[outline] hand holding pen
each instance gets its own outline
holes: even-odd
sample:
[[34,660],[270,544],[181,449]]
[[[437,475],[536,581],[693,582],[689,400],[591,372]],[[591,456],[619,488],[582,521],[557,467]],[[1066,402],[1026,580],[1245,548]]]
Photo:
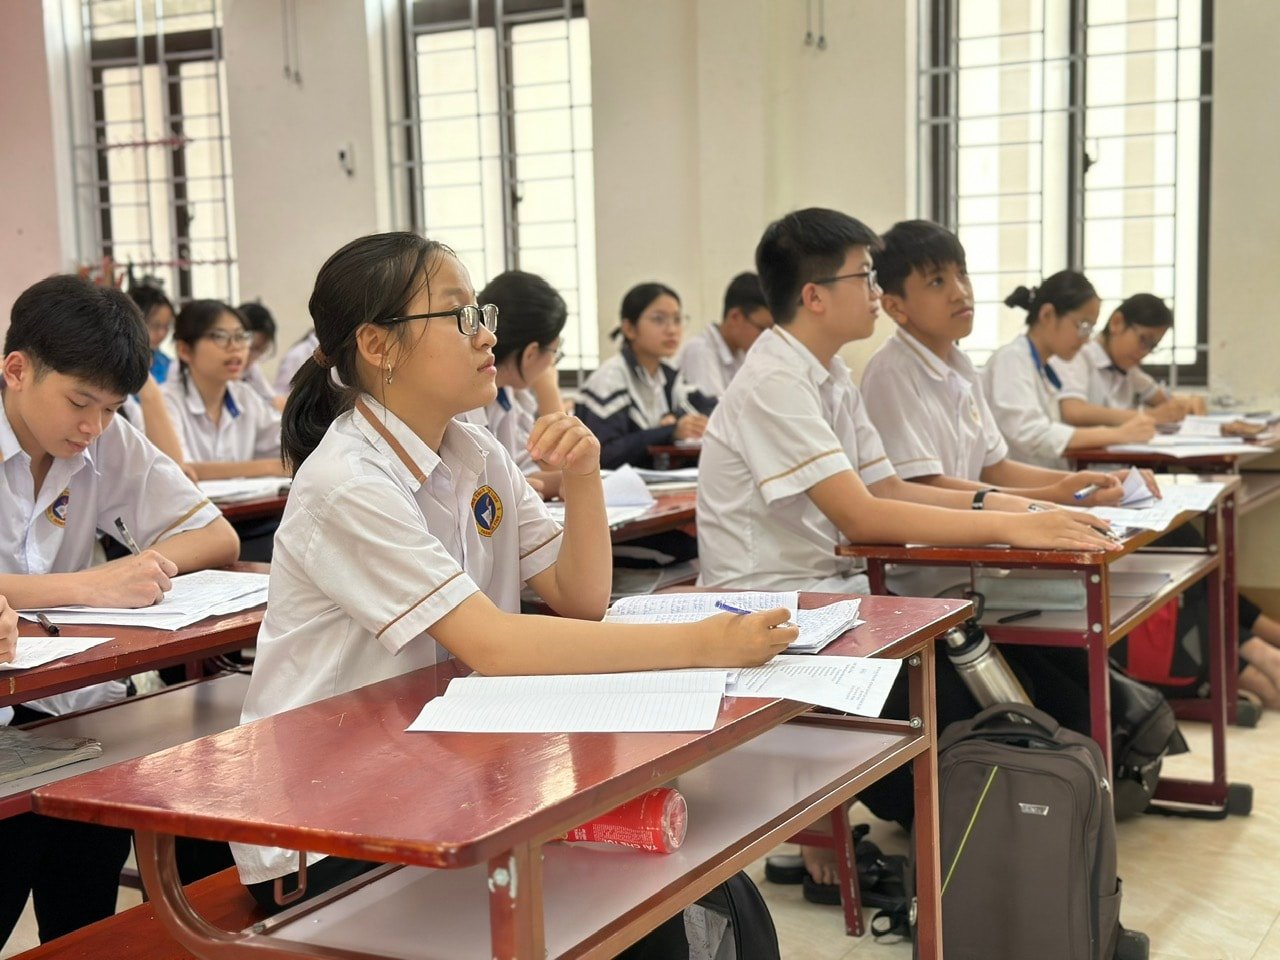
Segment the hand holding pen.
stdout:
[[699,666],[723,667],[756,666],[764,663],[784,650],[800,636],[798,626],[788,626],[789,611],[785,608],[760,611],[749,611],[718,603],[717,606],[734,616],[715,616],[692,625],[704,634]]
[[[717,609],[737,615],[748,615],[761,612],[737,607],[721,600],[717,600],[714,605]],[[779,627],[793,627],[798,629],[798,625],[790,619],[788,619],[782,623],[775,625]]]
[[115,523],[118,540],[135,555],[91,568],[78,575],[86,582],[87,588],[78,602],[93,606],[123,608],[136,608],[154,605],[162,601],[165,593],[172,588],[171,578],[179,573],[176,564],[154,549],[141,550],[122,518],[118,518]]

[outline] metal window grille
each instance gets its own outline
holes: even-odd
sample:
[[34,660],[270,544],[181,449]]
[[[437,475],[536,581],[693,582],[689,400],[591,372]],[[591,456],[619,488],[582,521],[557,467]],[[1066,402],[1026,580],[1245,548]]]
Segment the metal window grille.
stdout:
[[919,209],[955,230],[966,247],[975,295],[975,330],[964,346],[980,362],[1021,327],[1024,316],[1001,305],[1011,288],[1068,267],[1086,272],[1104,300],[1103,321],[1127,294],[1152,291],[1173,305],[1176,325],[1147,363],[1174,384],[1206,382],[1209,155],[1212,88],[1212,0],[1005,0],[1000,4],[960,0],[921,0],[919,112]]
[[477,288],[504,269],[520,269],[541,274],[563,294],[570,310],[563,338],[564,368],[592,369],[598,361],[589,39],[581,0],[448,0],[441,2],[404,0],[404,116],[392,122],[406,157],[396,165],[407,175],[408,223],[455,248]]
[[80,260],[90,264],[107,255],[138,278],[153,277],[176,299],[205,298],[238,299],[229,139],[226,126],[226,89],[221,44],[220,0],[79,0],[74,16],[64,20],[65,46],[82,51],[80,86],[73,91],[71,109]]

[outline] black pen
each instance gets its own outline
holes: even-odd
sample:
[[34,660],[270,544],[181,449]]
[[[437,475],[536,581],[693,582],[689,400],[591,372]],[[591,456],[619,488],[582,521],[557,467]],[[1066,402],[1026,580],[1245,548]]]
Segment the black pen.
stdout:
[[142,552],[138,545],[131,534],[122,517],[117,517],[115,521],[115,525],[121,537],[121,542],[132,554],[137,555]]
[[1005,617],[998,618],[997,623],[1002,624],[1009,624],[1036,617],[1040,615],[1043,611],[1038,610],[1029,610],[1004,616]]
[[55,624],[42,612],[37,612],[35,615],[39,624],[49,636],[54,637],[60,636],[60,628]]

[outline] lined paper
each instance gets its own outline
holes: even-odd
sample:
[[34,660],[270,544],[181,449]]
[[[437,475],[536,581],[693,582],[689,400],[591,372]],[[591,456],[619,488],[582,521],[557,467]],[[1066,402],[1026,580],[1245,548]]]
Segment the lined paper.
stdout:
[[[172,588],[161,603],[136,609],[75,606],[41,609],[56,624],[141,626],[162,629],[180,629],[211,616],[225,615],[254,607],[266,601],[269,576],[265,574],[216,570],[204,570],[172,578]],[[35,610],[20,611],[33,614]]]
[[63,637],[22,637],[18,639],[17,655],[13,661],[0,664],[0,672],[33,668],[84,652],[96,646],[114,639],[110,637]]
[[781,697],[867,717],[879,717],[901,666],[901,660],[848,657],[811,657],[780,655],[763,666],[742,669],[731,675],[727,696]]

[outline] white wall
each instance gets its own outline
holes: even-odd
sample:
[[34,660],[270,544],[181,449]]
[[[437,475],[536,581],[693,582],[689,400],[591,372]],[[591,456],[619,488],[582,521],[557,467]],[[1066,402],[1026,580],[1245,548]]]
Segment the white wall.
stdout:
[[53,123],[45,46],[44,16],[40,0],[6,0],[0,30],[0,147],[0,332],[7,327],[12,300],[37,279],[73,266],[64,260],[60,239],[56,165],[54,155]]
[[[296,5],[301,85],[285,80],[280,5],[251,0],[225,0],[224,34],[241,297],[262,299],[280,323],[280,353],[311,326],[307,303],[318,267],[345,242],[379,229],[377,182],[382,173],[374,155],[374,118],[384,92],[371,74],[370,29],[364,4],[343,0],[312,0]],[[355,174],[349,178],[338,165],[338,146],[350,143],[354,148]]]

